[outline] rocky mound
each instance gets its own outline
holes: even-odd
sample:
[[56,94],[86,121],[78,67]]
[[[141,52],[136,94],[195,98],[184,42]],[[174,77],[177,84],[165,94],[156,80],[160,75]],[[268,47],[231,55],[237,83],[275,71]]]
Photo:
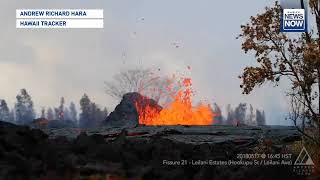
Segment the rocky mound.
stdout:
[[111,112],[104,122],[105,126],[106,125],[121,127],[133,127],[138,125],[138,113],[136,107],[136,103],[139,103],[142,108],[148,106],[154,107],[160,111],[162,108],[155,100],[145,97],[138,93],[132,92],[133,93],[128,93],[124,95],[120,103],[118,104],[113,112]]

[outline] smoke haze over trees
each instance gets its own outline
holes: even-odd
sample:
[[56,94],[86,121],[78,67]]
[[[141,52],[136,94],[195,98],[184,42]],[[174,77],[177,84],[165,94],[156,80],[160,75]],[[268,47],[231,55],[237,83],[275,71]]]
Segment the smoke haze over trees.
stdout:
[[[38,118],[47,120],[52,121],[56,121],[55,125],[61,127],[57,121],[64,122],[68,124],[72,123],[78,126],[79,122],[81,127],[85,128],[88,127],[96,127],[99,123],[105,119],[108,114],[107,108],[102,108],[98,105],[91,101],[87,95],[83,96],[79,103],[81,107],[80,119],[78,119],[78,114],[76,105],[74,102],[70,102],[69,106],[66,106],[66,102],[64,97],[61,97],[59,103],[58,107],[42,107],[38,115],[36,113],[34,109],[34,104],[31,96],[26,89],[21,89],[20,93],[16,97],[17,102],[15,104],[14,108],[10,109],[7,104],[5,100],[0,99],[0,121],[5,121],[20,124],[29,124]],[[66,122],[69,121],[70,123]]]
[[99,125],[106,117],[108,114],[107,110],[106,109],[102,110],[94,103],[92,102],[86,94],[84,94],[80,101],[81,113],[80,112],[79,123],[79,127],[83,127],[81,128],[88,127],[95,127]]
[[249,110],[246,103],[240,103],[236,108],[235,106],[234,110],[230,104],[227,105],[226,110],[226,116],[225,118],[222,114],[221,108],[215,103],[213,107],[214,107],[213,110],[214,114],[215,124],[239,125],[249,125],[254,126],[258,125],[258,126],[262,125],[266,125],[266,121],[265,114],[263,110],[262,111],[258,109],[254,112],[254,108],[250,103],[249,108]]
[[47,118],[49,120],[54,120],[54,114],[52,108],[49,107],[47,111],[46,119]]
[[26,90],[27,89],[21,89],[21,90],[20,94],[16,96],[17,101],[15,105],[15,112],[16,120],[18,124],[24,124],[32,122],[35,118],[35,114],[33,104],[31,97]]
[[[103,120],[107,117],[108,113],[107,109],[102,107],[91,101],[91,100],[87,94],[83,95],[79,102],[80,110],[79,117],[75,103],[71,102],[67,107],[65,97],[61,97],[57,107],[43,107],[37,116],[33,106],[33,102],[31,97],[25,89],[22,89],[19,95],[17,95],[17,101],[14,108],[11,111],[5,100],[0,100],[0,120],[5,121],[21,124],[26,124],[30,123],[38,117],[39,118],[46,119],[50,121],[57,120],[61,122],[66,121],[72,122],[82,128],[95,127],[99,126]],[[214,124],[243,125],[265,125],[266,123],[265,114],[263,110],[255,109],[250,104],[249,108],[246,103],[241,103],[233,109],[230,104],[226,108],[225,116],[222,114],[224,113],[221,107],[217,103],[213,103],[212,108],[213,113],[214,111]]]
[[75,104],[72,102],[71,102],[69,107],[70,113],[69,111],[70,115],[70,120],[76,122],[77,120],[77,112]]
[[13,112],[11,111],[10,113],[10,111],[5,100],[0,100],[0,120],[8,122],[12,122],[14,118],[13,116]]

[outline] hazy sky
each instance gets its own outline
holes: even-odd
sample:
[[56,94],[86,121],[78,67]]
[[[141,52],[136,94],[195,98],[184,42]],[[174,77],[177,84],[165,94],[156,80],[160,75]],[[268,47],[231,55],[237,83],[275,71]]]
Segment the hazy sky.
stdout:
[[[0,99],[6,99],[12,107],[14,103],[16,95],[21,88],[26,88],[33,98],[37,110],[41,107],[58,106],[60,97],[64,96],[67,102],[73,101],[77,103],[83,94],[87,93],[91,99],[101,105],[113,110],[116,101],[105,94],[103,82],[111,79],[114,74],[130,67],[140,67],[160,68],[164,73],[171,74],[185,71],[189,64],[192,68],[191,74],[198,99],[216,102],[225,110],[225,106],[230,103],[234,106],[241,102],[251,103],[254,107],[263,108],[266,112],[268,124],[288,124],[284,119],[287,109],[284,94],[285,88],[272,88],[272,84],[256,90],[249,96],[241,95],[240,81],[237,77],[245,66],[255,64],[253,56],[244,54],[241,50],[241,41],[235,38],[240,32],[240,25],[246,23],[251,15],[255,15],[274,2],[270,0],[215,1],[211,0],[88,0],[69,1],[61,0],[50,1],[46,0],[37,1],[31,0],[18,1],[6,0],[0,0],[0,20],[1,24],[0,33]],[[15,29],[15,10],[19,8],[95,8],[104,9],[104,29],[49,29],[45,30]],[[173,43],[178,43],[180,47],[176,49]]]

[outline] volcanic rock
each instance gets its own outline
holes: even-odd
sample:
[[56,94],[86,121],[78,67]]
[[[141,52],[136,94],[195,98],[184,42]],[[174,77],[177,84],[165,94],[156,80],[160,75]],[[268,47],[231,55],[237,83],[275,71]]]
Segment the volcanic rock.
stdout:
[[[119,131],[118,137],[111,140],[103,132],[92,134],[88,132],[83,132],[74,139],[69,139],[62,136],[56,136],[49,138],[40,130],[31,129],[26,126],[21,126],[0,122],[0,179],[45,179],[49,180],[64,179],[105,179],[105,177],[118,177],[124,179],[228,179],[297,179],[290,166],[229,166],[193,165],[193,161],[204,161],[208,160],[221,161],[236,159],[238,154],[256,153],[255,147],[260,145],[256,142],[243,144],[242,141],[252,141],[248,135],[255,139],[262,135],[266,138],[273,138],[275,144],[284,145],[296,139],[286,139],[286,143],[280,142],[284,137],[295,136],[296,130],[290,127],[283,128],[279,127],[260,127],[262,128],[221,126],[193,127],[176,126],[168,127],[156,127],[140,126]],[[171,165],[164,162],[177,161],[182,161],[189,163],[184,165]],[[266,153],[279,153],[283,150],[278,148],[274,149],[272,145]],[[116,133],[110,128],[107,133]],[[297,155],[291,159],[297,159]]]
[[77,126],[77,125],[74,121],[68,120],[52,120],[48,122],[47,127],[50,128],[76,128]]
[[135,92],[131,92],[124,95],[120,103],[121,104],[118,104],[113,112],[111,112],[104,122],[105,125],[107,125],[119,127],[133,127],[137,126],[139,122],[138,117],[138,113],[136,107],[136,103],[137,103],[143,108],[148,107],[146,106],[152,107],[160,111],[163,108],[159,105],[158,105],[156,101],[154,100],[141,95],[141,94]]
[[31,127],[31,128],[42,129],[48,128],[53,129],[71,128],[76,128],[78,127],[76,123],[74,121],[68,120],[48,120],[44,118],[38,118],[40,119],[36,119],[30,123],[25,125],[27,125]]

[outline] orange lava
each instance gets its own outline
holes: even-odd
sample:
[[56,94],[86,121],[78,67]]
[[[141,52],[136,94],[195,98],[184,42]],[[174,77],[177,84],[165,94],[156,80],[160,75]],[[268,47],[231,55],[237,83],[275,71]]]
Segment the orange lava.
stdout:
[[214,115],[210,106],[211,105],[200,104],[195,107],[192,106],[192,100],[193,92],[191,87],[192,83],[191,78],[183,78],[181,85],[183,86],[183,90],[178,91],[174,97],[172,102],[170,103],[161,110],[155,108],[151,106],[143,106],[137,103],[136,102],[136,106],[139,116],[139,124],[150,125],[212,125],[214,121]]

